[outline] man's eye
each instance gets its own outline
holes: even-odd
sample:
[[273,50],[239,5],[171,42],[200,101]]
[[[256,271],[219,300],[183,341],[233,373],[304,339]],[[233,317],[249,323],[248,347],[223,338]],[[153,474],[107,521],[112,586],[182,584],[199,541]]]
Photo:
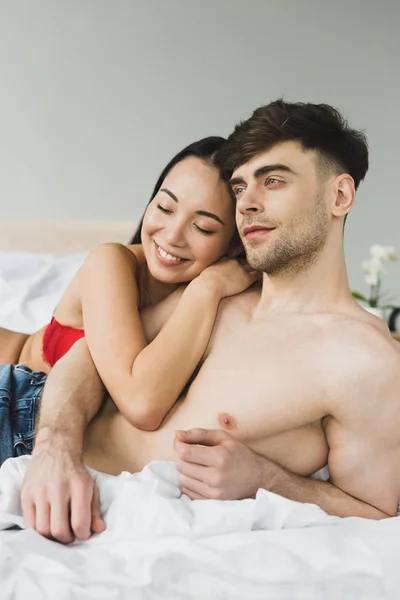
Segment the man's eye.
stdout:
[[244,192],[245,188],[243,187],[237,187],[235,188],[234,188],[233,192],[236,198],[237,197],[239,196]]
[[271,177],[266,180],[266,185],[278,185],[283,182],[275,178]]
[[207,230],[200,227],[196,224],[194,224],[194,226],[197,230],[206,235],[211,235],[215,233],[214,231]]
[[158,204],[157,203],[157,208],[161,211],[166,214],[172,214],[172,211],[165,208],[162,205]]

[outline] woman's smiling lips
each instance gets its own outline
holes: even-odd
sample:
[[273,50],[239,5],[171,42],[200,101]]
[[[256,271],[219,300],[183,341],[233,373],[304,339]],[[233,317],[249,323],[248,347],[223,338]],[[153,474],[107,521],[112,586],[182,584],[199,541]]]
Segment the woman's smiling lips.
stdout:
[[176,256],[169,253],[155,242],[154,241],[156,253],[156,256],[160,262],[164,265],[169,266],[177,266],[187,259],[185,259]]
[[255,226],[244,227],[243,232],[244,235],[246,239],[250,239],[263,236],[263,235],[267,234],[272,231],[273,231],[273,228],[267,228],[262,226],[254,225]]

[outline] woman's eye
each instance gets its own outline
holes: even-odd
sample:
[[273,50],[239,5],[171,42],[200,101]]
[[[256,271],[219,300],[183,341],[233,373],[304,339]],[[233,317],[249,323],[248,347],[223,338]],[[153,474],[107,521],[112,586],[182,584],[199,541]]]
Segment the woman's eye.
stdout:
[[161,211],[166,214],[172,214],[172,211],[165,208],[162,205],[158,204],[157,203],[157,208]]
[[206,235],[211,235],[215,233],[214,231],[207,230],[200,227],[196,224],[194,224],[195,228],[202,233]]

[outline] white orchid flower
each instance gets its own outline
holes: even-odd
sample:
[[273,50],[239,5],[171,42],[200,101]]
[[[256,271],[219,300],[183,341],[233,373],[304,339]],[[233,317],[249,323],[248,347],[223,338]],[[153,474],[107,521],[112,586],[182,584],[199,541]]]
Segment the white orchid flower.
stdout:
[[386,250],[384,246],[375,244],[377,245],[372,245],[370,248],[370,252],[371,256],[380,260],[385,259],[386,254]]
[[378,274],[374,273],[370,273],[365,276],[366,283],[369,285],[374,286],[378,285],[379,278]]
[[371,256],[376,259],[383,261],[393,261],[397,260],[397,256],[396,256],[394,247],[392,246],[372,245],[370,249]]
[[361,262],[361,266],[365,274],[365,280],[370,289],[369,295],[366,299],[362,294],[354,293],[355,297],[366,302],[371,307],[380,307],[382,275],[386,270],[384,267],[384,263],[390,261],[395,261],[398,259],[393,246],[384,246],[375,244],[370,247],[370,258]]
[[381,260],[375,257],[372,258],[368,260],[364,260],[362,263],[362,267],[365,273],[369,274],[378,275],[383,274],[384,270],[383,264]]
[[394,247],[387,247],[388,259],[388,260],[393,262],[398,260],[398,257],[395,251]]

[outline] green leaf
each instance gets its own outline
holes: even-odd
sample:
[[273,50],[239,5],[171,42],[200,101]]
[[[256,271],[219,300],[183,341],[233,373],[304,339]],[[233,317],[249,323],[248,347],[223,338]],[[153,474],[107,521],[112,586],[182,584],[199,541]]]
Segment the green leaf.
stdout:
[[358,292],[354,291],[353,290],[352,295],[356,300],[365,301],[363,302],[368,302],[368,299],[362,294]]

